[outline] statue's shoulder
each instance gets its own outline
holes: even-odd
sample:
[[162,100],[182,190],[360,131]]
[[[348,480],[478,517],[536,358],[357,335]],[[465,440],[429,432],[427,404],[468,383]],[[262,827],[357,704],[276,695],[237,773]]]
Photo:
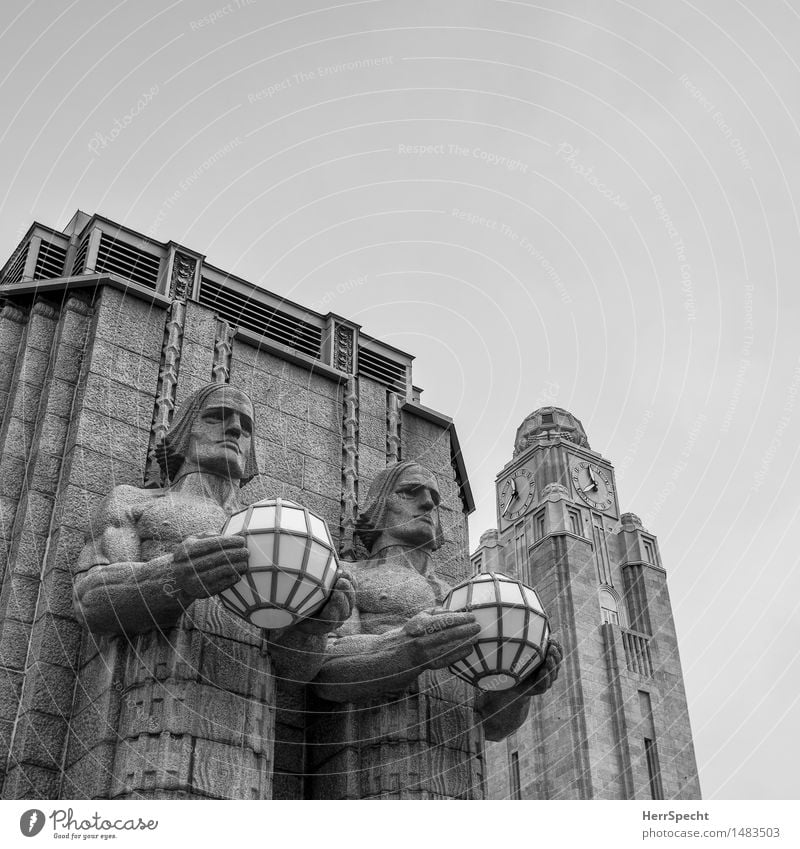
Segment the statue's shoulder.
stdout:
[[369,566],[369,560],[363,560],[353,561],[343,560],[339,562],[341,570],[349,574],[353,581],[357,584],[360,577],[362,576]]

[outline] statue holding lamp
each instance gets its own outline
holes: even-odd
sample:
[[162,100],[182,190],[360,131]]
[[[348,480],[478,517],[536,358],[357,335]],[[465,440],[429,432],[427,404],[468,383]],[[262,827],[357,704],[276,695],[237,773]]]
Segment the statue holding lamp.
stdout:
[[157,448],[163,483],[157,490],[118,485],[106,496],[90,521],[85,544],[73,569],[74,605],[87,630],[76,689],[80,700],[70,731],[70,749],[83,754],[74,769],[88,763],[91,777],[75,780],[82,790],[97,798],[271,799],[275,756],[277,687],[280,681],[304,682],[314,677],[321,663],[328,632],[342,624],[352,611],[353,591],[346,575],[331,568],[325,574],[325,591],[281,629],[267,631],[226,609],[220,594],[246,580],[252,563],[246,536],[222,533],[223,526],[240,510],[239,487],[258,474],[253,445],[254,409],[248,395],[231,385],[216,383],[203,386],[185,401],[164,441]]
[[[438,510],[440,495],[434,475],[416,462],[401,462],[379,473],[372,483],[355,530],[368,556],[348,566],[355,589],[355,605],[350,617],[329,640],[326,657],[310,688],[330,707],[330,717],[322,724],[328,737],[362,736],[356,759],[344,752],[321,763],[315,785],[318,798],[351,798],[367,794],[376,798],[481,798],[480,759],[474,731],[481,724],[487,740],[500,740],[518,728],[528,715],[531,697],[550,689],[557,676],[562,656],[560,646],[550,638],[547,619],[535,592],[502,575],[482,575],[451,590],[436,574],[431,554],[444,542]],[[385,746],[374,738],[375,728],[387,729],[395,755],[392,764],[385,763]],[[382,775],[393,770],[398,777],[390,790],[382,782]],[[320,734],[315,742],[324,752],[329,742]]]
[[[181,640],[179,633],[201,632],[205,641],[256,646],[266,641],[272,661],[259,674],[309,682],[312,693],[325,704],[365,706],[392,727],[401,713],[417,710],[429,691],[436,693],[433,726],[439,714],[463,737],[482,724],[487,739],[500,740],[525,721],[531,697],[549,688],[557,676],[562,651],[550,638],[547,619],[534,591],[502,575],[484,575],[451,589],[435,574],[431,553],[443,543],[436,478],[416,462],[403,462],[387,468],[372,483],[355,531],[368,554],[364,560],[339,566],[330,532],[322,519],[299,504],[279,498],[243,506],[238,499],[238,488],[258,473],[253,446],[253,407],[248,395],[233,386],[218,383],[204,386],[187,400],[157,452],[163,480],[160,490],[118,486],[107,496],[93,518],[74,575],[76,609],[88,629],[102,642],[120,640],[144,664],[149,657],[156,668]],[[443,787],[441,776],[431,774],[422,798],[480,797],[467,768],[458,787]],[[183,704],[187,693],[209,684],[208,699],[220,687],[200,669],[188,673],[186,685],[171,683],[174,698]],[[265,783],[233,791],[230,797],[269,797]],[[267,686],[259,708],[274,726],[274,701]],[[433,732],[426,744],[432,752],[456,749]],[[317,794],[337,799],[338,791]],[[166,724],[161,730],[180,732]]]
[[[130,635],[173,626],[196,600],[217,596],[240,582],[248,570],[250,556],[246,537],[230,532],[230,513],[243,519],[247,512],[238,511],[238,489],[258,474],[253,443],[253,406],[248,396],[238,388],[214,382],[199,389],[186,402],[168,434],[157,450],[163,485],[159,490],[120,486],[111,491],[92,520],[86,544],[80,556],[74,576],[76,607],[87,627],[94,633]],[[322,634],[339,623],[349,613],[351,588],[345,575],[334,591],[335,563],[318,604],[305,612],[317,614],[313,621],[303,622],[301,616],[275,622],[276,629],[297,623],[307,635]],[[314,516],[314,528],[320,535],[328,534],[323,522]]]

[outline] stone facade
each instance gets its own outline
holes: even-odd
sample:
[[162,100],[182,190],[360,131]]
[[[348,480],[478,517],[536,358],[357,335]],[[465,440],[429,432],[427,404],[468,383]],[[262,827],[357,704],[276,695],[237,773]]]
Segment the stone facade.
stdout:
[[[573,475],[577,463],[592,464],[613,493],[613,467],[591,448],[578,420],[555,407],[526,418],[516,438],[514,458],[498,477],[500,529],[484,535],[470,567],[466,518],[473,504],[452,421],[422,405],[411,379],[411,356],[366,336],[356,324],[333,314],[319,315],[254,287],[207,264],[202,255],[172,243],[160,244],[102,218],[79,213],[62,233],[35,224],[0,274],[0,794],[4,798],[510,798],[698,798],[699,789],[670,601],[656,540],[632,514],[620,515],[616,497],[599,506],[581,497]],[[250,629],[230,629],[200,602],[195,621],[168,650],[144,634],[134,652],[120,650],[114,638],[94,637],[75,619],[71,576],[93,511],[113,487],[156,485],[155,448],[183,400],[208,381],[227,383],[246,391],[255,405],[255,447],[261,474],[241,490],[244,503],[278,495],[303,503],[326,519],[344,558],[355,559],[353,529],[369,483],[381,469],[402,460],[417,460],[436,475],[446,543],[433,554],[437,572],[449,585],[464,579],[472,568],[505,571],[537,587],[566,654],[556,686],[538,699],[527,722],[503,742],[486,744],[478,723],[453,725],[454,715],[470,698],[466,685],[425,672],[405,701],[388,711],[365,704],[322,712],[307,690],[275,675],[265,643]],[[51,259],[44,270],[36,255],[45,246]],[[508,478],[524,468],[527,472],[509,489]]]
[[[436,555],[438,567],[450,581],[462,577],[468,562],[466,516],[471,500],[451,421],[411,400],[410,364],[404,386],[357,369],[358,327],[348,322],[350,357],[342,357],[340,343],[325,362],[325,340],[336,334],[337,318],[307,313],[307,325],[320,328],[320,356],[314,357],[265,333],[258,334],[223,317],[226,311],[192,299],[193,280],[223,278],[219,270],[203,267],[200,254],[178,268],[174,245],[149,244],[153,253],[162,250],[161,272],[151,288],[122,272],[98,274],[87,256],[111,233],[131,247],[140,241],[104,219],[79,217],[64,235],[47,230],[46,237],[65,242],[62,278],[0,280],[0,582],[0,784],[3,798],[182,798],[189,792],[211,798],[303,798],[306,794],[306,693],[271,674],[264,641],[201,628],[181,632],[185,643],[160,660],[141,643],[146,665],[115,649],[113,638],[95,638],[78,623],[73,610],[71,571],[82,548],[89,517],[106,494],[121,483],[140,487],[152,477],[153,447],[183,399],[209,380],[229,382],[247,392],[255,404],[255,445],[261,474],[242,491],[244,503],[278,495],[303,503],[325,518],[342,550],[346,550],[361,483],[400,457],[424,462],[437,475],[448,542]],[[362,343],[401,373],[412,358],[366,337]],[[302,331],[303,309],[265,294],[266,311],[276,302]],[[230,739],[223,745],[216,730],[223,724]],[[243,291],[243,282],[233,280],[230,291]]]
[[[648,532],[634,514],[619,514],[612,465],[591,448],[579,420],[559,408],[541,408],[526,419],[518,432],[513,459],[497,478],[500,530],[484,533],[479,549],[472,555],[473,569],[488,571],[497,568],[536,587],[551,618],[553,632],[564,648],[565,658],[557,684],[543,696],[523,727],[504,741],[486,746],[487,781],[489,798],[558,799],[698,799],[700,791],[673,616],[656,537]],[[533,483],[527,503],[508,503],[509,478],[527,482],[529,472]],[[590,464],[600,492],[597,496],[584,464]]]

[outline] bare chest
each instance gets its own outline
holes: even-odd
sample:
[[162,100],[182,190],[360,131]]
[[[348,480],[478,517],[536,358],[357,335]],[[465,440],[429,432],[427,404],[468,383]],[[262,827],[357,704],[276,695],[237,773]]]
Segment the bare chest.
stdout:
[[419,612],[433,608],[437,605],[436,594],[427,580],[415,570],[406,566],[384,563],[379,565],[369,566],[358,571],[356,575],[357,603],[361,621],[361,628],[364,633],[380,633],[403,624]]
[[169,494],[162,497],[157,497],[133,509],[133,517],[141,544],[141,556],[146,560],[172,551],[187,537],[200,534],[219,533],[227,517],[226,512],[218,505],[205,499]]

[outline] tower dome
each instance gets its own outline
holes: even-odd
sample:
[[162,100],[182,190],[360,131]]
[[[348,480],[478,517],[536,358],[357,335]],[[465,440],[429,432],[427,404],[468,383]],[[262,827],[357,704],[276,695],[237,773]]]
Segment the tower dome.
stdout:
[[514,456],[518,455],[536,442],[539,437],[557,436],[575,443],[589,450],[590,446],[582,424],[578,418],[563,408],[552,406],[539,408],[525,418],[517,431],[514,447]]

